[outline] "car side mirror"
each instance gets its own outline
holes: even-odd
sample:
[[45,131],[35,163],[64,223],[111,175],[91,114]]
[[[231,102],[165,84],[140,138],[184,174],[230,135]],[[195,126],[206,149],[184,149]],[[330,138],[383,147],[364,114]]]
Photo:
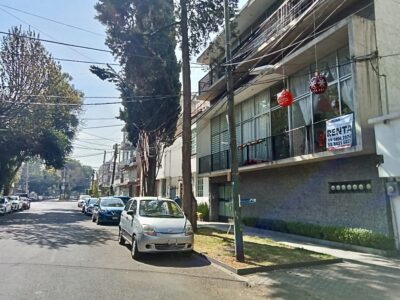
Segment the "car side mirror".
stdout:
[[129,215],[134,216],[134,211],[132,210],[128,210],[126,213]]

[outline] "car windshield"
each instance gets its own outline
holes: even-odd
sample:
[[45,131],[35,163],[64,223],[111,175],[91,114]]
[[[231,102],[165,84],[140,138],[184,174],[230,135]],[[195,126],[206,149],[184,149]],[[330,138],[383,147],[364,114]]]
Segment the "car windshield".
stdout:
[[180,208],[175,202],[166,200],[141,200],[140,203],[139,212],[140,216],[148,217],[167,218],[183,218],[184,216]]
[[124,207],[124,204],[122,200],[117,198],[110,198],[108,199],[102,199],[100,204],[103,206],[110,207]]
[[94,204],[99,200],[97,198],[93,198],[89,200],[88,204],[91,205],[89,204]]
[[115,197],[121,199],[125,205],[130,199],[130,197],[126,196],[117,196],[119,197]]

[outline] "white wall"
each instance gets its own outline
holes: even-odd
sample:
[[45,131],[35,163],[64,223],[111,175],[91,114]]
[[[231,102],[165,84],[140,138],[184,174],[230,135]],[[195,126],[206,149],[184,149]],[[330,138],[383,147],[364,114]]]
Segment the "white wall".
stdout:
[[[398,53],[400,48],[400,37],[399,39],[400,25],[399,19],[400,11],[400,6],[399,1],[389,0],[374,0],[375,10],[377,45],[378,46],[379,56],[384,56]],[[386,75],[388,92],[389,113],[400,111],[400,102],[398,98],[400,94],[400,86],[399,82],[400,74],[400,61],[399,56],[392,56],[390,57],[382,57],[379,61],[379,71],[381,75]],[[384,107],[383,112],[386,113],[386,105],[385,78],[381,76],[381,91],[383,106]]]

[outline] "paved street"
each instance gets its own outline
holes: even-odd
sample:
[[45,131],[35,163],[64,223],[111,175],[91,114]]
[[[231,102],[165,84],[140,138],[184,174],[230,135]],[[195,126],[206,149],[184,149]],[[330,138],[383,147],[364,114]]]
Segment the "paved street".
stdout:
[[0,217],[0,299],[10,300],[25,299],[176,299],[266,299],[265,295],[259,288],[250,288],[243,282],[194,255],[190,258],[174,255],[151,256],[140,262],[132,261],[128,247],[119,246],[117,242],[117,226],[98,226],[91,222],[90,218],[80,213],[75,202],[33,202],[30,210]]

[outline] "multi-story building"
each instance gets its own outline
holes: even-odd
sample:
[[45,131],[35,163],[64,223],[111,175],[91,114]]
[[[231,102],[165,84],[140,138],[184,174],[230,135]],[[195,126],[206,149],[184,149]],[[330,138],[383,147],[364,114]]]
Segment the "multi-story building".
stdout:
[[[388,235],[398,234],[400,221],[400,211],[396,213],[385,189],[387,180],[380,177],[377,168],[382,162],[382,156],[376,153],[374,127],[368,123],[369,119],[379,116],[390,107],[392,111],[400,112],[400,104],[396,97],[400,91],[395,81],[400,76],[399,43],[395,36],[400,27],[396,19],[400,11],[400,6],[393,1],[371,0],[252,0],[247,3],[234,20],[236,32],[233,42],[232,59],[229,63],[234,66],[235,108],[241,198],[257,198],[256,205],[241,208],[243,217],[252,217],[267,222],[271,220],[293,221],[323,225],[363,228]],[[198,58],[199,63],[210,65],[210,71],[199,83],[199,100],[209,101],[212,107],[197,122],[197,140],[198,176],[209,182],[211,215],[211,220],[225,220],[232,215],[230,182],[229,137],[226,115],[226,78],[223,72],[225,61],[224,47],[217,47],[224,42],[223,33]],[[317,71],[326,78],[328,86],[324,93],[316,94],[310,91],[309,82]],[[287,107],[278,105],[277,95],[286,87],[294,97],[294,103]],[[396,147],[400,149],[398,139],[390,141]]]
[[[183,189],[182,180],[182,117],[177,121],[176,139],[173,144],[165,149],[163,155],[157,177],[157,193],[159,196],[166,197],[173,199],[178,196],[178,197],[182,198]],[[193,97],[191,107],[192,115],[192,153],[191,160],[192,182],[193,193],[198,202],[208,202],[208,185],[207,178],[199,177],[197,172],[198,164],[196,157],[197,128],[196,119],[199,118],[209,105],[208,101],[200,101],[195,97]],[[181,100],[181,108],[182,106],[182,98]]]
[[122,129],[123,135],[123,139],[120,145],[115,181],[115,194],[123,196],[139,196],[140,190],[140,186],[137,169],[136,155],[136,151],[134,146],[129,142],[128,138],[128,134],[125,128]]

